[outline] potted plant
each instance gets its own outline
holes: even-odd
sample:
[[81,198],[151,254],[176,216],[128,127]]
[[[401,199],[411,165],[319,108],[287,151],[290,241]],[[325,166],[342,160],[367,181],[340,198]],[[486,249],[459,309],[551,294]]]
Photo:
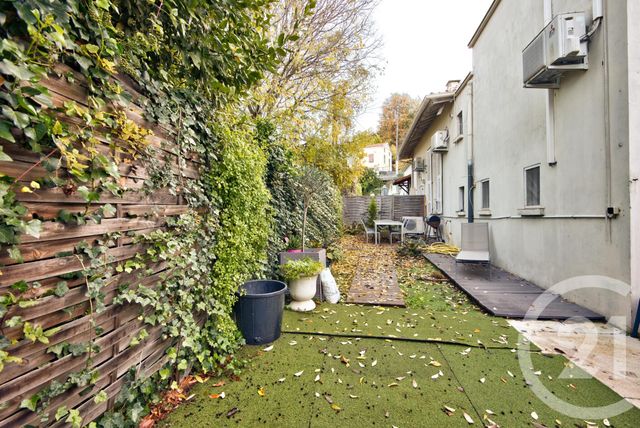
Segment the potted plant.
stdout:
[[317,276],[323,270],[323,264],[308,257],[298,260],[288,260],[282,267],[282,273],[289,286],[290,293],[293,300],[289,307],[295,311],[306,312],[315,309],[316,305],[312,299],[315,295],[316,291]]
[[294,235],[290,237],[292,238],[285,237],[286,248],[287,252],[293,253],[297,253],[302,252],[302,242],[299,236],[295,235]]

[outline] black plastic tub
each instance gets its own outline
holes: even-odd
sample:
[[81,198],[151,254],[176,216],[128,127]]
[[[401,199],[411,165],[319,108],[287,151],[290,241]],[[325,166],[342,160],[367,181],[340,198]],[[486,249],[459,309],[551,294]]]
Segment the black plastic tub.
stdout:
[[272,280],[253,280],[243,284],[236,293],[239,297],[233,309],[234,318],[239,329],[249,345],[259,345],[272,342],[278,339],[281,333],[281,324],[285,301],[284,300],[287,287],[284,282]]

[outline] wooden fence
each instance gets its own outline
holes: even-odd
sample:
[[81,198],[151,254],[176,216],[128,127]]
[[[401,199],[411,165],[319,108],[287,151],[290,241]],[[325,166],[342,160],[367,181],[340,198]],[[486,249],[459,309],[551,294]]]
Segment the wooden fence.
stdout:
[[[142,248],[132,242],[134,235],[148,233],[165,225],[167,216],[179,215],[187,210],[180,196],[172,195],[166,189],[156,191],[149,195],[136,191],[127,191],[122,198],[104,194],[95,209],[108,202],[116,207],[115,215],[97,224],[90,221],[84,225],[66,225],[53,221],[44,221],[40,237],[22,236],[20,247],[25,263],[17,263],[8,256],[6,249],[0,249],[0,264],[4,264],[0,278],[0,295],[10,291],[10,286],[18,281],[38,282],[42,285],[35,290],[41,297],[37,305],[25,308],[12,306],[5,319],[17,316],[44,329],[60,328],[49,340],[48,344],[22,339],[21,328],[3,329],[3,335],[18,341],[8,349],[10,355],[22,358],[22,363],[8,363],[0,373],[0,427],[15,427],[29,424],[41,425],[39,414],[20,408],[21,401],[32,396],[55,381],[64,382],[70,374],[83,369],[87,362],[87,355],[58,357],[46,349],[60,343],[83,343],[93,339],[100,349],[92,355],[92,366],[98,373],[97,383],[91,389],[75,387],[52,399],[48,406],[49,424],[57,424],[53,415],[58,407],[65,406],[69,409],[78,409],[86,424],[109,409],[125,381],[124,376],[133,366],[142,377],[156,372],[168,361],[164,350],[173,343],[162,337],[161,326],[147,327],[148,337],[136,346],[130,346],[131,339],[145,326],[138,319],[142,309],[134,304],[116,305],[112,304],[119,286],[125,284],[143,284],[151,287],[160,280],[165,267],[162,263],[149,266],[150,274],[140,280],[139,271],[116,274],[102,291],[105,295],[106,310],[94,316],[95,323],[103,330],[97,338],[88,313],[90,304],[84,278],[67,280],[69,291],[62,297],[48,295],[62,279],[61,275],[83,270],[81,258],[73,254],[77,245],[82,241],[93,242],[109,232],[123,232],[122,237],[107,251],[115,263],[133,257]],[[43,189],[30,193],[18,193],[18,197],[28,209],[28,214],[44,220],[53,220],[61,209],[75,212],[84,210],[84,201],[77,194],[65,195],[61,188]],[[44,167],[36,165],[42,156],[0,139],[4,151],[15,161],[0,163],[0,171],[14,178],[32,168],[23,178],[26,184],[48,174]],[[55,106],[60,107],[68,100],[87,106],[86,88],[83,77],[69,69],[60,66],[60,75],[74,73],[75,83],[70,85],[66,79],[53,76],[42,82],[51,92]],[[134,103],[126,106],[128,118],[154,132],[149,142],[169,154],[172,130],[143,120],[143,110]],[[142,166],[121,164],[120,172],[128,188],[140,189],[148,174]],[[198,163],[192,160],[187,162],[187,168],[178,169],[177,156],[172,171],[188,179],[197,177]],[[123,77],[119,82],[136,100],[140,98],[132,83]],[[95,395],[104,389],[109,399],[99,403],[94,402]],[[69,124],[73,119],[61,116]],[[60,258],[59,253],[71,254]]]
[[[425,201],[423,195],[390,195],[386,196],[375,196],[378,209],[378,217],[388,219],[401,220],[403,216],[424,216],[425,208]],[[367,217],[367,212],[371,197],[367,196],[345,196],[343,199],[343,224],[348,225],[360,222],[360,220]]]

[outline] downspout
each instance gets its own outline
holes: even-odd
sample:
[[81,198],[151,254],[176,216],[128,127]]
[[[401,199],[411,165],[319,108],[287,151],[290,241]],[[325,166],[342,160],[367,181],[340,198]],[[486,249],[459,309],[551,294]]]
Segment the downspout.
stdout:
[[[611,142],[610,107],[610,89],[609,66],[608,29],[608,23],[606,19],[607,15],[607,2],[604,2],[603,7],[604,19],[602,19],[603,57],[603,68],[604,112],[604,144],[605,166],[605,179],[606,205],[607,209],[612,206],[612,165]],[[612,242],[612,230],[611,217],[607,215],[606,224],[607,236],[608,242]]]
[[[555,93],[554,89],[547,89],[546,104],[546,138],[547,162],[551,167],[557,164],[555,149],[555,108],[554,97]],[[544,24],[545,26],[550,23],[553,18],[552,0],[544,0]]]
[[473,81],[469,82],[468,83],[470,90],[470,99],[468,107],[468,129],[469,129],[467,141],[467,200],[467,209],[468,223],[474,223],[474,211],[473,196],[474,192],[473,159],[473,105]]

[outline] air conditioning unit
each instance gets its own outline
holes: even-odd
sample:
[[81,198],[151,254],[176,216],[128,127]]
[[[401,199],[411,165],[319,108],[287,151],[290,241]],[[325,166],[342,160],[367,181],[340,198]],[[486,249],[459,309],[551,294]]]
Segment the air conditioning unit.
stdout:
[[588,69],[587,41],[581,40],[586,33],[585,13],[581,12],[556,15],[551,21],[527,46],[523,52],[523,81],[525,87],[534,88],[558,88],[561,76],[569,70],[583,70]]
[[413,160],[413,171],[418,172],[424,172],[425,170],[425,165],[424,160],[422,157],[418,157]]
[[448,135],[446,130],[438,130],[432,135],[431,140],[431,147],[433,151],[448,151]]

